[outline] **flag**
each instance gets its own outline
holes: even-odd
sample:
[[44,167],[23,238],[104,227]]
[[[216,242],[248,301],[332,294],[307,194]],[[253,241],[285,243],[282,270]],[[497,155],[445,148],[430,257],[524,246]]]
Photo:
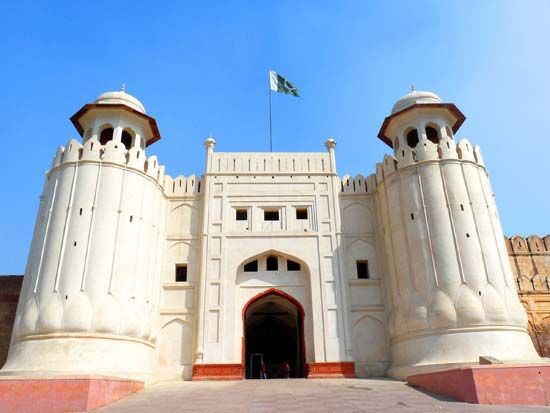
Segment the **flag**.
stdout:
[[295,87],[286,79],[272,70],[269,71],[270,83],[270,89],[273,91],[288,94],[290,94],[299,98],[298,89]]

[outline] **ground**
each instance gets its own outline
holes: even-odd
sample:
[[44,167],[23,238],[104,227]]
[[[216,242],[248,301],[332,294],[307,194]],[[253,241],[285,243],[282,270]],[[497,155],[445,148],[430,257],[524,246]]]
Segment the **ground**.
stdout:
[[268,412],[293,411],[322,413],[327,412],[382,412],[386,413],[399,412],[438,412],[443,411],[466,412],[548,412],[548,407],[500,406],[486,406],[455,402],[419,391],[409,387],[404,382],[382,379],[334,379],[328,380],[281,379],[277,380],[251,380],[227,382],[170,382],[153,385],[136,394],[98,410],[102,413],[114,412],[121,413],[126,412],[139,413],[152,412],[156,413],[173,412]]

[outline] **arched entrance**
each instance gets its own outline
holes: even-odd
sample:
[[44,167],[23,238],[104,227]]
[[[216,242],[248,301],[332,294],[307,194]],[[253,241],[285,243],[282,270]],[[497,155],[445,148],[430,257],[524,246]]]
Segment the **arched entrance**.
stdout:
[[245,378],[254,379],[260,378],[260,366],[263,361],[268,378],[285,378],[284,365],[287,361],[290,368],[290,377],[306,377],[305,361],[304,328],[304,310],[300,303],[288,294],[276,289],[270,289],[250,299],[243,309],[243,367],[245,374]]

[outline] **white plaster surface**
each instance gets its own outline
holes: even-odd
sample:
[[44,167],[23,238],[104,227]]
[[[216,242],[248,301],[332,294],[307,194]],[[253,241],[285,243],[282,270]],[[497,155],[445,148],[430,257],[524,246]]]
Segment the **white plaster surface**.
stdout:
[[[241,363],[243,330],[242,309],[250,299],[272,287],[294,297],[304,308],[304,333],[307,362],[355,361],[358,376],[398,376],[443,365],[471,364],[486,355],[504,360],[525,361],[539,359],[526,332],[526,316],[517,296],[492,190],[479,148],[465,140],[455,143],[450,114],[434,105],[441,101],[436,95],[420,92],[402,99],[397,106],[420,105],[394,117],[388,130],[394,137],[394,156],[386,155],[372,176],[337,176],[334,139],[326,141],[326,152],[302,153],[216,153],[214,139],[206,140],[206,167],[202,176],[168,177],[154,155],[147,158],[143,148],[152,133],[139,115],[107,107],[110,103],[125,104],[143,113],[143,105],[137,99],[112,92],[97,99],[104,107],[83,114],[84,143],[73,140],[58,149],[44,185],[8,360],[0,374],[53,371],[116,375],[151,380],[190,379],[194,363]],[[369,279],[357,279],[357,260],[368,260]],[[175,265],[187,264],[187,282],[175,282]],[[279,271],[267,271],[264,262],[269,255],[278,256]],[[105,127],[114,127],[113,139],[101,145],[98,138]],[[413,127],[418,130],[419,143],[412,149],[405,136]],[[439,144],[427,140],[426,125],[437,130]],[[123,129],[134,137],[128,149],[120,142]],[[257,258],[258,272],[244,272],[243,265]],[[279,212],[278,221],[264,221],[264,210]],[[287,259],[301,264],[301,271],[286,271]],[[236,210],[247,210],[246,220],[236,220]],[[307,219],[297,219],[296,209],[307,209]]]

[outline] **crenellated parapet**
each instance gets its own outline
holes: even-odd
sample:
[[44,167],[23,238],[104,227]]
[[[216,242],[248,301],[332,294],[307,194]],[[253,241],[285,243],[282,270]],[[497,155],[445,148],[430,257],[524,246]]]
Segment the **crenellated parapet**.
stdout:
[[213,152],[207,173],[216,174],[222,174],[226,173],[237,174],[264,174],[277,173],[300,174],[320,174],[335,173],[334,167],[330,160],[330,153],[241,153]]
[[343,194],[358,194],[356,195],[372,194],[376,192],[376,176],[372,174],[365,178],[364,176],[359,174],[354,177],[349,175],[345,175],[339,179],[340,183],[340,192]]
[[518,291],[522,294],[539,293],[550,293],[550,235],[543,237],[532,235],[526,238],[516,235],[505,240],[513,272],[517,282]]
[[402,147],[398,147],[395,151],[395,156],[387,154],[385,155],[382,163],[377,164],[376,175],[378,181],[382,180],[399,170],[426,162],[434,162],[443,163],[446,161],[459,161],[472,163],[485,169],[485,165],[482,156],[480,147],[477,145],[473,145],[466,139],[462,139],[457,145],[452,138],[444,136],[439,143],[435,143],[428,140],[420,141],[416,147],[412,148],[408,146]]
[[76,163],[101,163],[105,165],[116,166],[146,175],[162,186],[164,185],[164,175],[165,167],[159,164],[156,156],[154,155],[147,158],[144,150],[138,147],[133,147],[127,150],[124,145],[119,142],[111,140],[103,145],[96,139],[92,138],[82,144],[74,139],[69,140],[65,146],[60,146],[56,152],[48,176],[53,173],[59,168]]
[[164,182],[164,193],[166,197],[170,198],[191,197],[198,196],[202,193],[203,187],[203,177],[197,177],[194,175],[187,177],[181,175],[174,178],[165,175]]

